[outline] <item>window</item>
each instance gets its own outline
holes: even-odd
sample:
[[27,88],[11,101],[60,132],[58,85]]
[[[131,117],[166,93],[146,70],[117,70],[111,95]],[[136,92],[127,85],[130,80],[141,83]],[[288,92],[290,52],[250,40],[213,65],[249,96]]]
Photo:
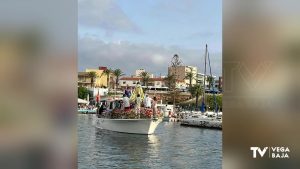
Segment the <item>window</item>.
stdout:
[[126,84],[126,81],[123,81],[123,84]]

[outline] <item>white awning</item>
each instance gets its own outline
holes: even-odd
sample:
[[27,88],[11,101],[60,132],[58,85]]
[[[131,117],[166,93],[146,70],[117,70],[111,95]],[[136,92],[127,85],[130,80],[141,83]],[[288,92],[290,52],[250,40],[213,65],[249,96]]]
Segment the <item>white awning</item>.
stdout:
[[83,104],[88,104],[89,102],[85,100],[78,98],[78,103]]

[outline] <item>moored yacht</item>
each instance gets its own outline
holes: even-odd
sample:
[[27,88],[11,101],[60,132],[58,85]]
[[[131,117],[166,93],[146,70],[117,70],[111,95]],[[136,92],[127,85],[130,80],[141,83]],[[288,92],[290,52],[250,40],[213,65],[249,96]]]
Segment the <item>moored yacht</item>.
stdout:
[[[208,107],[205,103],[205,91],[206,91],[205,87],[206,85],[205,84],[206,80],[204,80],[203,94],[202,99],[201,112],[192,112],[183,119],[181,121],[181,125],[195,126],[200,127],[207,128],[211,128],[222,129],[222,112],[219,113],[218,111],[218,107],[214,90],[213,89],[214,102],[214,106],[215,112],[209,111],[207,111],[207,107]],[[205,56],[204,77],[206,76],[206,68],[207,58],[208,60],[210,73],[210,77],[212,77],[210,61],[208,49],[206,44]],[[210,88],[214,89],[212,83],[210,84]]]

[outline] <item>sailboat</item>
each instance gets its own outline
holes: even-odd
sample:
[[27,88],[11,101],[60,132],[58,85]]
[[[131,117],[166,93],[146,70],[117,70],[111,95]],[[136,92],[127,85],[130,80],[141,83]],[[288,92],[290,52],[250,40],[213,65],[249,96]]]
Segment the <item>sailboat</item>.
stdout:
[[209,67],[209,71],[210,77],[212,77],[212,73],[210,60],[207,44],[206,44],[205,60],[204,79],[204,90],[203,94],[202,101],[200,109],[202,113],[211,114],[216,114],[217,117],[221,117],[218,115],[222,115],[222,112],[219,112],[218,103],[217,105],[216,97],[215,93],[216,93],[215,89],[213,85],[213,83],[210,83],[209,89],[213,89],[212,90],[214,101],[214,112],[210,111],[207,111],[207,107],[205,103],[205,92],[206,94],[205,90],[206,90],[205,88],[206,84],[205,86],[206,81],[205,78],[206,74],[206,70],[207,60],[208,60]]
[[208,47],[206,43],[205,57],[204,74],[204,87],[201,105],[200,109],[201,113],[200,115],[199,113],[196,115],[192,115],[181,121],[181,125],[195,126],[199,127],[210,128],[222,129],[222,118],[220,115],[223,113],[219,113],[218,110],[218,105],[217,105],[215,93],[214,88],[212,83],[210,84],[210,88],[212,88],[213,92],[213,93],[215,108],[214,112],[210,111],[208,111],[207,106],[205,103],[206,83],[206,77],[207,61],[208,61],[210,73],[211,78],[212,76],[211,65],[209,56]]

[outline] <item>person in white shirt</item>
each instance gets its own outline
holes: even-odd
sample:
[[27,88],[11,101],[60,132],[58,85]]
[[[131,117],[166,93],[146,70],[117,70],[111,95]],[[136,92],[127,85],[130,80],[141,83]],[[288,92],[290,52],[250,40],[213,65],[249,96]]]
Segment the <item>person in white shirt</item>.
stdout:
[[153,116],[154,119],[157,119],[157,99],[158,98],[154,97],[152,102]]
[[140,112],[142,100],[139,93],[138,95],[137,93],[136,104],[136,108],[135,106],[136,110],[136,116],[137,114],[140,119]]
[[123,95],[123,99],[124,109],[125,111],[130,110],[130,100],[126,94]]
[[152,99],[149,97],[148,96],[147,94],[144,100],[144,104],[146,108],[151,108],[151,103]]

